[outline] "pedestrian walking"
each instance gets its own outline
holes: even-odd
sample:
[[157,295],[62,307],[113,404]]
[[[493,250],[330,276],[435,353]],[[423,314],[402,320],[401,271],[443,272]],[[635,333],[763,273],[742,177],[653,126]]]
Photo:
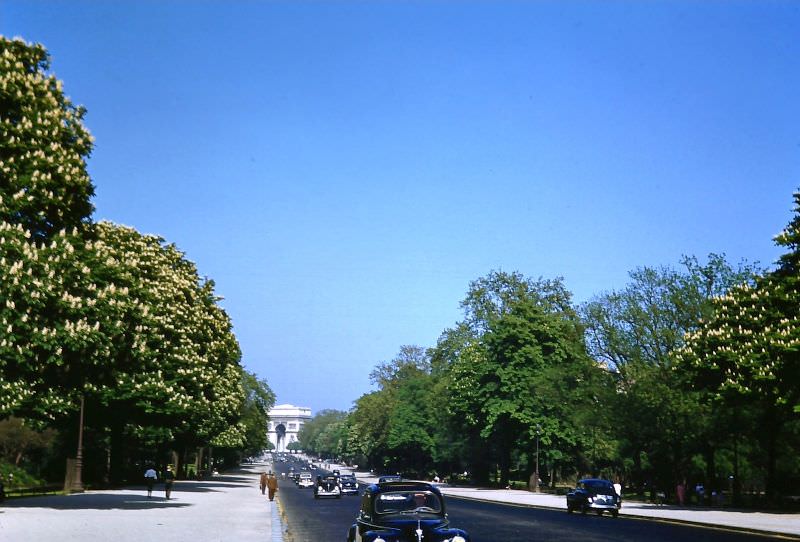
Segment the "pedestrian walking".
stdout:
[[265,492],[267,485],[267,481],[268,477],[266,472],[262,472],[260,475],[260,488],[262,495],[266,493]]
[[157,473],[155,469],[150,465],[146,471],[145,470],[144,476],[147,489],[147,497],[151,498],[153,486],[157,478]]
[[171,493],[175,476],[174,472],[172,471],[172,467],[168,465],[163,475],[165,486],[165,495],[167,500],[169,500]]
[[276,476],[270,471],[267,481],[268,495],[269,501],[273,501],[276,492],[278,488],[278,481]]

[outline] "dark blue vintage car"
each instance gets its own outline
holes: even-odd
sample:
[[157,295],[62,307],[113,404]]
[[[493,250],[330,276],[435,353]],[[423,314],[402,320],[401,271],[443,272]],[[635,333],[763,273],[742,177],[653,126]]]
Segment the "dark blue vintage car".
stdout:
[[621,498],[614,486],[610,481],[602,479],[583,479],[578,482],[577,487],[569,492],[566,496],[567,511],[570,513],[577,510],[584,514],[591,510],[595,512],[599,515],[602,515],[604,511],[608,511],[613,517],[617,517],[621,506]]
[[463,530],[450,528],[443,497],[437,488],[428,483],[407,481],[374,484],[367,487],[362,497],[360,511],[355,524],[351,526],[347,538],[349,542],[469,542],[469,535]]

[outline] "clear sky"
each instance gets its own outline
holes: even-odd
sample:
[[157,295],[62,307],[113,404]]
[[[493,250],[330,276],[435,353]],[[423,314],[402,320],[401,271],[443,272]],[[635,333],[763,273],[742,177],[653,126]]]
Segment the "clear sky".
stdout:
[[95,218],[122,223],[173,242],[213,280],[234,325],[247,369],[268,380],[280,403],[347,410],[370,386],[368,375],[376,364],[392,359],[403,345],[433,346],[441,332],[463,317],[459,305],[471,281],[497,269],[550,278],[562,276],[578,303],[626,284],[628,272],[639,266],[677,265],[683,254],[725,253],[730,261],[773,262],[780,253],[771,240],[792,217],[792,194],[800,185],[800,1],[463,1],[369,1],[1,0],[0,33],[43,43],[51,52],[53,69],[73,101],[89,109],[85,121],[97,142],[88,166],[96,187]]

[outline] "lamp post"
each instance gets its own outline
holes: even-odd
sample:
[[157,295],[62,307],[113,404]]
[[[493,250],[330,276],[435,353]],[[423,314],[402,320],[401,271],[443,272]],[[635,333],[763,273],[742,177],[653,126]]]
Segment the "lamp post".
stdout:
[[534,484],[534,491],[537,492],[539,491],[539,443],[540,427],[537,423],[536,432],[536,445],[535,466],[535,470],[534,475],[535,479]]
[[80,403],[80,412],[79,427],[78,440],[74,472],[74,477],[71,489],[71,491],[78,492],[83,492],[84,488],[82,482],[82,444],[83,436],[84,414],[84,396],[81,394]]

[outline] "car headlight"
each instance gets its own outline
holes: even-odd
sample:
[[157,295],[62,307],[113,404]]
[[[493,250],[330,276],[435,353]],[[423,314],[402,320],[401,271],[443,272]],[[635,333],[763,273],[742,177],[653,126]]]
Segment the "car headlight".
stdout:
[[383,538],[379,537],[373,540],[373,542],[386,542]]
[[455,535],[451,540],[451,542],[466,542],[466,539],[459,535]]

